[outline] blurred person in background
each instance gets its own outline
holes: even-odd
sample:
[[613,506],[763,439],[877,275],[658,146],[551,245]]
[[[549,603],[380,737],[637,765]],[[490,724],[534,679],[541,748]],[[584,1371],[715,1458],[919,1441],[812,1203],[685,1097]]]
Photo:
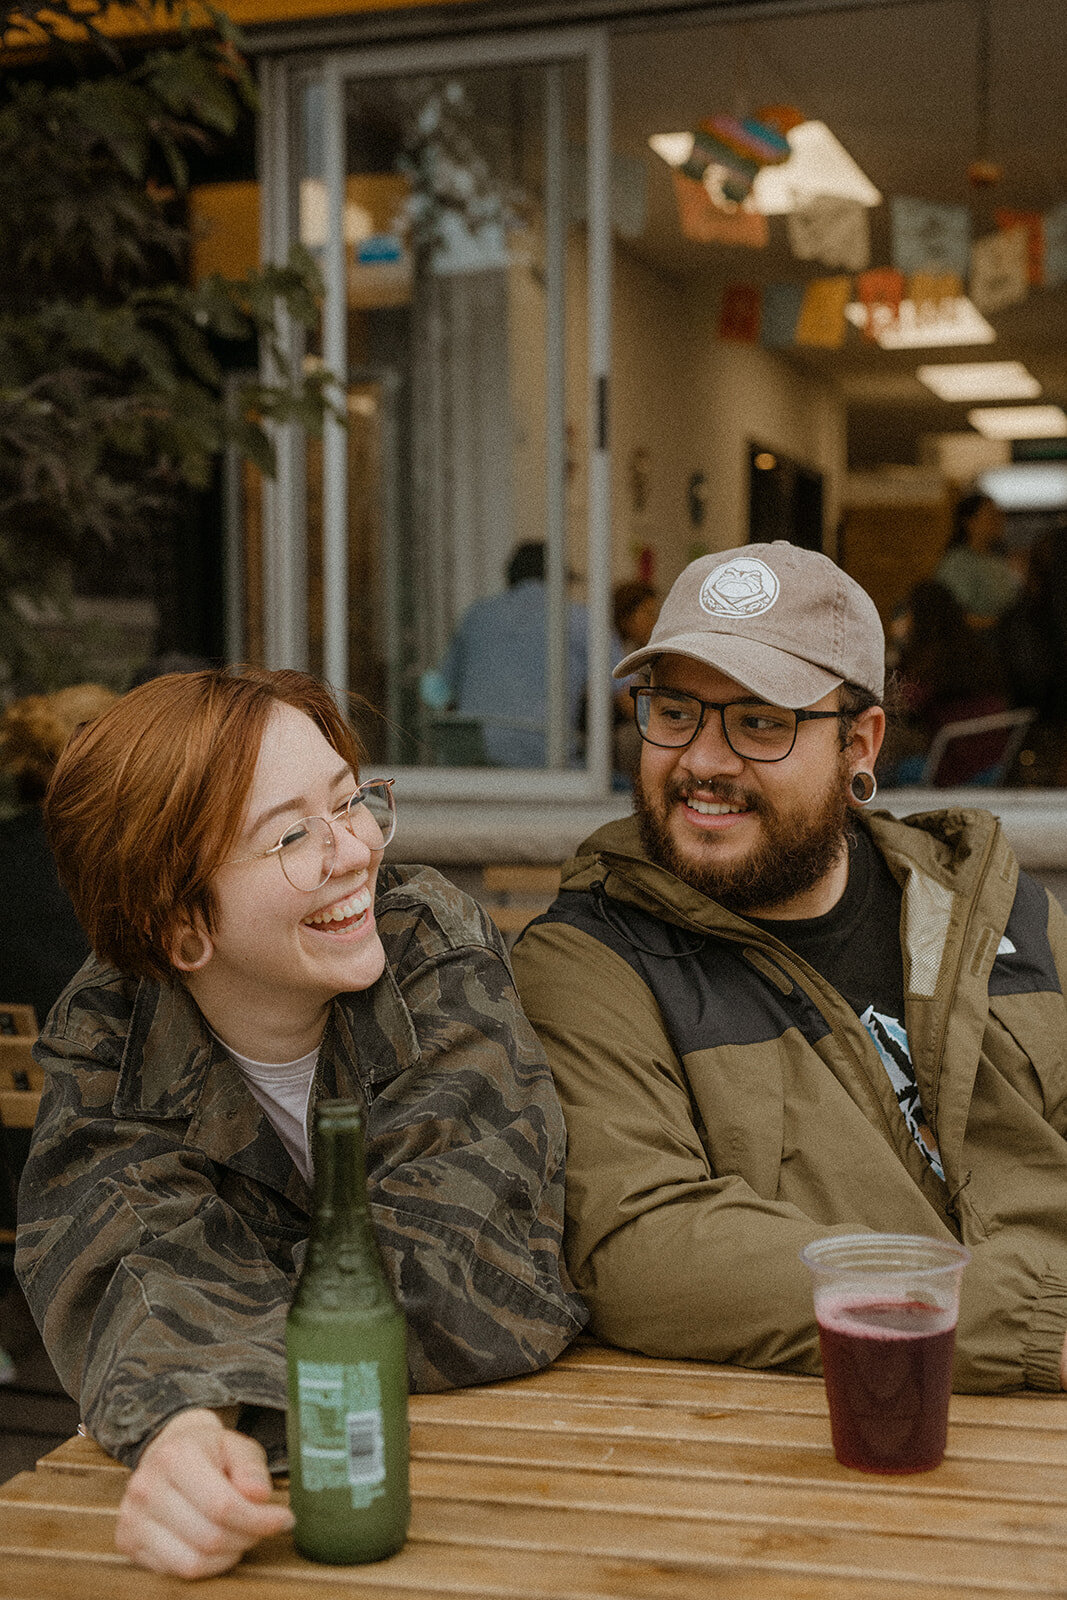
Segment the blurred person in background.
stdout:
[[[937,731],[951,722],[994,714],[1009,709],[1000,658],[988,633],[972,627],[951,591],[938,581],[926,580],[916,585],[893,628],[899,641],[897,684],[900,716],[883,769],[879,762],[879,774],[888,785],[920,782],[926,754]],[[995,731],[988,736],[954,743],[939,768],[938,785],[981,783],[985,770],[994,767],[1004,736]]]
[[1042,533],[1031,549],[1026,581],[1022,593],[996,624],[995,637],[1006,678],[1009,695],[1014,706],[1035,708],[1036,721],[1027,741],[1033,746],[1034,764],[1028,773],[1031,783],[1067,785],[1067,522]]
[[89,954],[89,945],[65,890],[61,887],[45,832],[41,804],[57,759],[75,729],[105,712],[118,696],[97,683],[85,683],[47,694],[31,695],[12,702],[0,716],[0,767],[12,777],[19,810],[0,822],[0,902],[5,910],[0,923],[0,1001],[33,1005],[40,1026],[56,1000]]
[[[481,723],[486,759],[490,765],[508,767],[543,767],[546,761],[548,594],[546,580],[546,548],[543,541],[528,541],[517,546],[508,562],[505,591],[476,600],[465,613],[437,670],[422,675],[421,692],[425,703],[437,710],[448,710]],[[588,613],[581,601],[566,601],[566,702],[571,740],[567,758],[572,765],[579,761],[583,702],[588,678]],[[612,666],[623,653],[613,637],[610,660]]]
[[[629,653],[646,645],[657,620],[661,602],[655,587],[636,579],[620,582],[613,590],[613,617],[615,632],[623,653]],[[629,679],[621,686],[624,692],[615,696],[613,707],[613,765],[616,776],[615,788],[629,786],[636,774],[640,760],[641,740],[635,725],[633,703],[628,694]]]
[[934,574],[935,580],[951,592],[961,607],[969,624],[976,629],[992,626],[1017,598],[1023,587],[1022,575],[1003,554],[1000,548],[1004,525],[1004,513],[991,497],[981,492],[973,492],[963,497],[956,506],[953,531],[945,552]]
[[660,609],[660,597],[654,587],[640,580],[627,580],[616,585],[613,594],[613,615],[615,631],[626,652],[645,647],[652,632]]

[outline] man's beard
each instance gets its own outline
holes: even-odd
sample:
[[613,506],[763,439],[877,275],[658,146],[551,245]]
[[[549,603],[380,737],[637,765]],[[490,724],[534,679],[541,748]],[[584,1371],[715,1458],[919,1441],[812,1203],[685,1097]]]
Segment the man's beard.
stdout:
[[715,797],[729,804],[742,804],[761,819],[761,838],[746,856],[723,865],[701,858],[700,836],[695,834],[690,849],[679,848],[667,825],[671,809],[687,788],[682,784],[669,785],[663,805],[654,802],[643,787],[638,773],[634,783],[635,807],[642,843],[649,858],[730,911],[742,915],[769,911],[811,890],[826,876],[846,846],[849,814],[848,795],[849,776],[843,759],[817,810],[801,807],[782,813],[761,795],[746,793],[738,784],[715,782]]

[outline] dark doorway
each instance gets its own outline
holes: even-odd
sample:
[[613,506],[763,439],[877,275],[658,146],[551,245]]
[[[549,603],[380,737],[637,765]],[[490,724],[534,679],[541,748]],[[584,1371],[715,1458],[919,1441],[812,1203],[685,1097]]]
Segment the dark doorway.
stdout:
[[749,538],[751,542],[770,542],[776,539],[785,539],[807,549],[821,550],[823,543],[823,479],[821,473],[761,444],[749,443]]

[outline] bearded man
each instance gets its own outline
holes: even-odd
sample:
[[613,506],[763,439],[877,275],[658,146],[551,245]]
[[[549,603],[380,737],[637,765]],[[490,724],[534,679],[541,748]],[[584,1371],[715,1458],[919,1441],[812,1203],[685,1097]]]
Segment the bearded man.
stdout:
[[[620,662],[616,676],[644,673],[632,691],[642,746],[635,815],[597,831],[564,868],[561,895],[512,952],[521,998],[552,1063],[568,1126],[566,1254],[600,1339],[650,1354],[816,1373],[821,1369],[809,1278],[798,1252],[819,1236],[872,1230],[959,1239],[972,1251],[964,1278],[953,1384],[966,1392],[1064,1388],[1067,1323],[1067,923],[1058,904],[1021,871],[991,814],[956,810],[904,819],[868,810],[883,731],[883,630],[871,599],[827,557],[777,541],[696,560],[672,587],[649,643]],[[756,603],[734,604],[739,573]]]

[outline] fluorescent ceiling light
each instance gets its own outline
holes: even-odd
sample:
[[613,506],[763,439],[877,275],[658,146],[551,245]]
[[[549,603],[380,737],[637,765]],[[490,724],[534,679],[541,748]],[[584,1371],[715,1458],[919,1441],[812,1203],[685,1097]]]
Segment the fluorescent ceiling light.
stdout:
[[679,167],[684,164],[692,152],[694,141],[693,133],[677,133],[653,134],[648,141],[651,148],[670,166]]
[[762,167],[754,182],[753,193],[757,208],[766,215],[789,213],[806,201],[824,195],[852,199],[868,207],[879,206],[883,197],[825,124],[819,121],[808,121],[798,125],[786,134],[792,153],[782,165]]
[[[792,150],[789,158],[779,165],[762,167],[754,180],[752,196],[745,206],[768,215],[785,214],[817,196],[822,195],[853,199],[868,207],[880,205],[882,196],[823,122],[812,121],[798,124],[785,135]],[[671,167],[680,167],[687,161],[693,149],[694,137],[691,132],[652,134],[648,144]],[[714,194],[723,169],[713,164],[706,171],[704,182]]]
[[978,476],[976,487],[991,497],[1004,511],[1049,510],[1067,507],[1067,463],[1026,463],[992,468]]
[[[895,319],[888,307],[875,305],[874,310],[874,333],[877,344],[887,349],[924,348],[986,344],[996,341],[995,331],[968,298],[960,297],[939,302],[936,312],[924,305],[921,313],[910,299],[903,300]],[[846,307],[846,317],[861,330],[867,326],[867,308],[854,301]]]
[[1020,361],[1004,361],[980,363],[961,363],[919,366],[916,376],[942,400],[953,402],[1032,399],[1041,394],[1041,385]]
[[1060,406],[1046,405],[974,409],[968,413],[968,420],[977,431],[987,437],[1003,439],[1046,438],[1067,436],[1067,414]]

